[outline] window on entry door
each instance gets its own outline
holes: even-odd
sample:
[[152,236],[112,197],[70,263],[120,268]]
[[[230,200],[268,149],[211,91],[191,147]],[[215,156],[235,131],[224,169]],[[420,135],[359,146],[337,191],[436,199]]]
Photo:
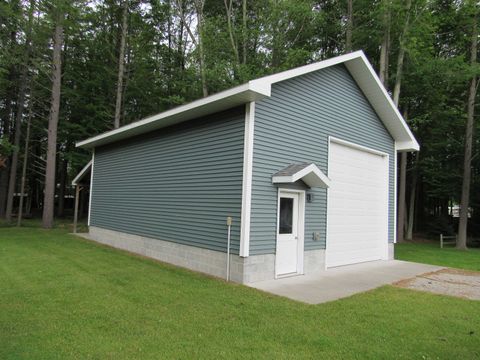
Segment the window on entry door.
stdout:
[[293,214],[293,210],[294,198],[286,198],[280,197],[280,203],[279,226],[279,234],[291,234],[292,232]]

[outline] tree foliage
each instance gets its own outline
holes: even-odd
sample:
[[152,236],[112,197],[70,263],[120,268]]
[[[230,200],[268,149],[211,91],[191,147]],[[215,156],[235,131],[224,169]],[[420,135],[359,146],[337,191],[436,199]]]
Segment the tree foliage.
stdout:
[[[203,96],[206,91],[212,94],[258,77],[345,53],[348,12],[348,2],[344,0],[129,0],[120,121],[124,125]],[[399,109],[408,115],[408,121],[422,146],[421,153],[409,155],[407,192],[413,171],[418,173],[416,224],[425,226],[432,218],[447,214],[449,205],[458,203],[460,195],[467,95],[470,78],[479,74],[479,67],[469,64],[470,32],[472,17],[471,1],[445,0],[413,0],[409,9],[403,0],[354,0],[353,4],[352,49],[363,49],[374,67],[378,70],[383,42],[388,34],[387,89],[393,89],[395,82],[396,59],[403,43],[405,54]],[[24,115],[21,120],[23,135],[28,113],[32,114],[32,133],[29,160],[20,156],[19,162],[28,160],[27,187],[32,209],[42,207],[49,107],[51,95],[51,70],[55,9],[60,5],[65,12],[61,99],[57,146],[57,184],[67,184],[90,157],[89,153],[75,148],[75,142],[111,129],[113,125],[121,32],[123,0],[37,0],[35,6]],[[0,210],[4,208],[3,200],[13,143],[21,66],[20,59],[24,58],[29,0],[0,1],[0,133],[1,155],[6,161],[0,169]],[[478,138],[474,136],[472,206],[480,213]],[[67,172],[61,171],[61,164],[66,165]],[[408,28],[403,27],[408,17]]]

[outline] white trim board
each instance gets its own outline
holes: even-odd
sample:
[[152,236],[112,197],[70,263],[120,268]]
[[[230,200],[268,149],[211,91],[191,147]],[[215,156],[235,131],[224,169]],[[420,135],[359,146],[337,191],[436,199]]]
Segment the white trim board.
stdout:
[[361,145],[345,140],[341,139],[331,136],[328,137],[329,143],[329,151],[330,149],[330,143],[332,142],[349,147],[367,152],[377,155],[384,156],[389,156],[389,154],[385,152],[377,150]]
[[91,168],[91,175],[90,184],[89,195],[88,214],[88,218],[87,225],[90,226],[91,222],[91,209],[92,203],[93,183],[93,176],[94,170],[95,154],[95,150],[94,148],[92,153]]
[[182,122],[224,110],[250,102],[257,101],[270,96],[272,84],[343,63],[379,117],[396,142],[398,151],[419,151],[419,145],[402,116],[395,105],[362,51],[357,51],[351,53],[261,78],[249,82],[231,89],[192,102],[105,133],[77,143],[77,147],[89,148],[106,144]]
[[239,255],[242,257],[249,257],[250,237],[251,200],[252,194],[252,179],[254,131],[255,102],[246,103],[245,110],[245,121],[244,144],[243,174],[242,189],[242,202],[241,217],[240,240],[240,248]]
[[72,181],[72,185],[77,185],[79,181],[83,178],[85,174],[92,165],[92,163],[93,157],[82,169]]
[[330,185],[330,179],[313,163],[292,175],[277,175],[272,177],[272,184],[283,183],[293,183],[301,179],[310,187],[317,187],[328,188]]
[[276,254],[277,252],[277,241],[279,230],[280,201],[281,193],[293,193],[298,194],[299,203],[298,206],[298,231],[297,238],[298,236],[297,251],[297,272],[292,274],[278,275],[277,272],[277,257],[275,257],[275,279],[296,275],[300,275],[304,274],[305,238],[305,229],[306,191],[302,190],[283,188],[279,187],[277,191],[277,212],[276,217],[277,221],[276,228]]
[[394,143],[394,159],[393,157],[394,165],[394,211],[393,239],[393,243],[397,243],[397,204],[398,200],[397,187],[398,178],[397,180],[397,170],[398,172],[397,166],[398,156],[397,149],[397,145],[398,144]]

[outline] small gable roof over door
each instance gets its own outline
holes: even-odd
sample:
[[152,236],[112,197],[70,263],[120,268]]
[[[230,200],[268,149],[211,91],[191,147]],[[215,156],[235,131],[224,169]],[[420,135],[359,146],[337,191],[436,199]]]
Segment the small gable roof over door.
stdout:
[[289,183],[293,183],[301,179],[307,186],[311,187],[315,187],[328,188],[330,185],[330,179],[313,163],[303,163],[299,164],[292,164],[283,169],[276,173],[272,177],[272,184]]

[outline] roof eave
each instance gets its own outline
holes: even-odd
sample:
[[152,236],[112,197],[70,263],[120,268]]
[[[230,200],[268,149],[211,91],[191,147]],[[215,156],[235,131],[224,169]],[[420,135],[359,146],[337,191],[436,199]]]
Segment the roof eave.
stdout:
[[417,141],[405,120],[399,111],[363,52],[359,52],[359,56],[345,62],[345,65],[354,79],[389,132],[395,141],[397,146],[397,151],[419,151],[420,147]]
[[77,143],[76,147],[88,149],[107,144],[128,138],[189,120],[232,108],[253,101],[257,101],[265,97],[270,96],[270,88],[269,84],[252,84],[251,82],[246,84],[200,99],[164,112],[104,133]]
[[192,102],[99,135],[77,143],[76,147],[87,148],[92,148],[114,142],[179,123],[241,105],[248,102],[255,101],[271,96],[271,88],[272,84],[335,65],[342,63],[344,64],[396,143],[398,151],[419,151],[419,145],[408,126],[362,51],[357,51],[337,57],[257,79],[231,89]]
[[418,142],[416,140],[414,141],[397,141],[396,144],[396,148],[397,152],[416,152],[420,150],[420,146]]

